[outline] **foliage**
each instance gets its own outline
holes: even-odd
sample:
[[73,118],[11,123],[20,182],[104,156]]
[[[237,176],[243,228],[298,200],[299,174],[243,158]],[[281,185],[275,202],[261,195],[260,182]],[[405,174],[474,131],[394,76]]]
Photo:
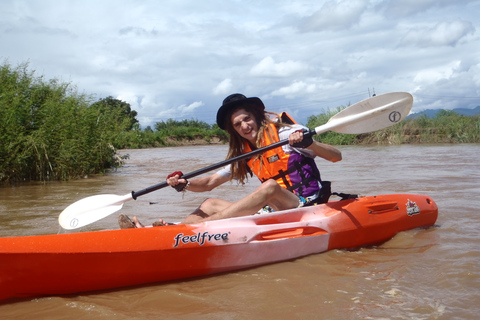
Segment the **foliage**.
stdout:
[[[480,116],[468,116],[460,115],[454,111],[450,110],[441,110],[436,113],[435,117],[430,118],[426,115],[414,118],[404,120],[396,125],[370,133],[354,135],[329,132],[321,134],[316,139],[328,144],[338,145],[349,144],[391,144],[414,143],[476,143],[480,142]],[[328,110],[320,115],[308,117],[307,127],[313,128],[326,123],[330,118],[338,112],[344,109],[344,107],[339,107],[332,111]]]
[[138,121],[136,117],[138,113],[134,110],[131,110],[131,105],[123,101],[116,99],[109,95],[107,98],[101,99],[93,104],[92,105],[93,108],[96,108],[105,112],[109,110],[120,112],[119,113],[121,117],[129,119],[130,124],[126,130],[132,130],[137,123],[138,125]]
[[226,132],[220,129],[217,124],[211,125],[205,122],[193,119],[189,120],[185,120],[177,121],[169,118],[166,122],[157,122],[154,126],[158,133],[162,137],[174,137],[178,140],[187,139],[193,139],[200,136],[206,139],[210,139],[214,136],[218,137],[222,140],[226,140],[227,136]]
[[480,116],[468,116],[460,115],[453,111],[441,110],[432,118],[425,116],[411,119],[407,119],[392,127],[372,133],[377,137],[371,142],[384,143],[394,143],[398,144],[403,143],[476,143],[480,142]]
[[117,137],[131,125],[131,119],[125,116],[121,108],[100,108],[92,105],[90,96],[79,94],[69,83],[62,83],[55,79],[46,81],[41,77],[35,77],[33,71],[27,71],[28,64],[19,65],[15,68],[6,63],[0,69],[0,182],[13,182],[35,180],[64,180],[101,172],[110,167],[119,165],[119,159],[115,155],[114,145]]
[[165,122],[166,121],[157,122],[154,127],[158,131],[175,129],[176,128],[180,128],[184,127],[193,128],[201,130],[203,129],[207,129],[207,130],[211,128],[211,126],[205,122],[192,119],[193,120],[185,120],[177,121],[173,119],[169,119]]

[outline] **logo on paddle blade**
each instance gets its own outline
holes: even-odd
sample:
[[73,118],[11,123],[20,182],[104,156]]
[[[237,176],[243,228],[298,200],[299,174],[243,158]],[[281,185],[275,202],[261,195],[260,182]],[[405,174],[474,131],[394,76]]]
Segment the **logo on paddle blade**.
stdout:
[[407,204],[406,202],[407,215],[412,216],[420,213],[420,209],[415,202],[412,201],[408,199]]
[[397,111],[394,111],[389,114],[389,120],[394,123],[399,122],[401,119],[401,113]]
[[76,218],[75,218],[71,220],[70,223],[70,227],[75,228],[78,226],[79,220]]

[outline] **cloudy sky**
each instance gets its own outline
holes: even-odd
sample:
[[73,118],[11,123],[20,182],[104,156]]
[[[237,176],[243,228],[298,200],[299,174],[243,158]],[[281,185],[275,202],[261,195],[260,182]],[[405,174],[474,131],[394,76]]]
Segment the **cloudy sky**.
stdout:
[[414,111],[441,108],[474,108],[480,104],[480,0],[244,0],[129,0],[1,0],[0,5],[0,62],[15,66],[28,61],[30,70],[49,79],[55,78],[74,84],[80,93],[94,94],[97,99],[112,96],[130,103],[143,127],[167,119],[196,119],[213,124],[218,107],[227,95],[237,92],[262,98],[268,110],[277,112],[286,110],[304,124],[310,115],[368,98],[371,94],[404,91],[414,94]]

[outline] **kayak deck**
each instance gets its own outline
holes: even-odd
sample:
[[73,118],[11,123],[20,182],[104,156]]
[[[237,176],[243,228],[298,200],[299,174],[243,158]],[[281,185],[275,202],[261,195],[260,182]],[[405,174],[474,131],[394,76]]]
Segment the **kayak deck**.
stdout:
[[292,259],[333,249],[348,249],[380,243],[389,240],[398,232],[415,228],[433,226],[439,213],[436,203],[428,196],[405,194],[394,194],[335,201],[320,205],[267,214],[213,221],[190,225],[173,225],[160,227],[21,237],[0,237],[0,300],[8,298],[66,294],[106,289],[192,277],[240,269]]

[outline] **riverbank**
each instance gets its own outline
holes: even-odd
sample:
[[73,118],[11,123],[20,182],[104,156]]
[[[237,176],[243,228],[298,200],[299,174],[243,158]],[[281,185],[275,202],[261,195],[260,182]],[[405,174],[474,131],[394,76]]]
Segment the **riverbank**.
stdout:
[[[357,135],[350,135],[353,139],[349,139],[349,143],[344,143],[343,140],[338,143],[339,139],[324,139],[320,136],[315,137],[316,140],[325,143],[335,145],[361,145],[365,146],[372,145],[386,145],[415,144],[447,144],[470,143],[479,143],[478,139],[462,139],[461,135],[443,134],[436,134],[422,133],[418,130],[413,132],[388,132],[388,130],[383,130],[376,132]],[[224,145],[228,144],[228,139],[223,136],[216,136],[206,137],[199,135],[193,137],[179,136],[173,136],[165,137],[162,144],[158,144],[153,147],[166,147],[189,146],[214,145]]]
[[[447,112],[441,112],[438,116],[434,118],[420,117],[422,118],[407,119],[396,125],[385,129],[363,134],[344,134],[333,132],[326,132],[315,136],[314,139],[330,145],[389,145],[412,144],[447,144],[470,143],[480,143],[480,116],[475,116],[469,117]],[[220,135],[207,135],[197,134],[195,135],[173,135],[161,138],[161,143],[157,143],[154,147],[169,146],[207,145],[228,144],[228,138],[226,134]],[[327,114],[326,119],[312,116],[306,126],[310,128],[314,128],[323,124],[330,118]]]
[[[226,137],[215,136],[207,137],[200,135],[196,135],[192,137],[179,136],[181,137],[171,136],[165,137],[163,141],[164,143],[163,147],[184,146],[188,146],[211,145],[220,145],[229,143]],[[160,144],[158,147],[162,147]]]

